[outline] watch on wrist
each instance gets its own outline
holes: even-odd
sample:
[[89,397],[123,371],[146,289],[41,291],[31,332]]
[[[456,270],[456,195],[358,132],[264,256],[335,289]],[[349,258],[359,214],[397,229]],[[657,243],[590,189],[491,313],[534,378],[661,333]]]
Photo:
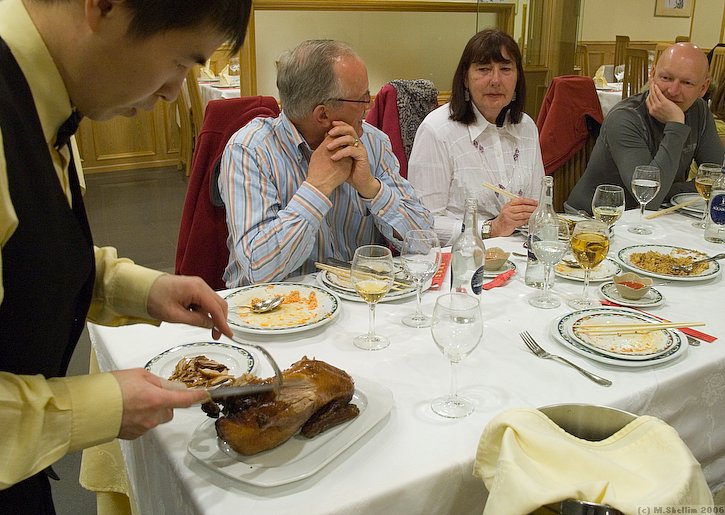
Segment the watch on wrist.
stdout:
[[482,224],[481,231],[481,239],[485,240],[491,237],[492,225],[492,220],[487,220]]

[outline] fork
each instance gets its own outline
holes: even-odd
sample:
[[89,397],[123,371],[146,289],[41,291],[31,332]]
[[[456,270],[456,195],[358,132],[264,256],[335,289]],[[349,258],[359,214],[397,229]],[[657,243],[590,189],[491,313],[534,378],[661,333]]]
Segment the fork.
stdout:
[[535,354],[537,357],[545,359],[551,359],[568,365],[572,367],[589,379],[602,386],[611,386],[612,382],[609,380],[596,375],[582,368],[563,357],[549,353],[542,348],[530,335],[527,331],[524,331],[519,334],[522,339],[531,352]]
[[721,259],[725,258],[725,253],[720,253],[720,254],[695,261],[687,265],[673,265],[672,268],[676,270],[683,271],[687,273],[691,272],[693,270],[694,266],[698,264]]

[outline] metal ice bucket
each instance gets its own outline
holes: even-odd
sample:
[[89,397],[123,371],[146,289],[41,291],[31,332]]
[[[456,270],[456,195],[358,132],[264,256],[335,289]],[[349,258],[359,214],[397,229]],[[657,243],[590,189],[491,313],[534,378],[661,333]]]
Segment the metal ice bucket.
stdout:
[[560,427],[570,434],[579,438],[590,441],[599,441],[607,438],[615,433],[637,417],[633,414],[619,409],[599,405],[577,404],[559,404],[539,408],[539,410]]

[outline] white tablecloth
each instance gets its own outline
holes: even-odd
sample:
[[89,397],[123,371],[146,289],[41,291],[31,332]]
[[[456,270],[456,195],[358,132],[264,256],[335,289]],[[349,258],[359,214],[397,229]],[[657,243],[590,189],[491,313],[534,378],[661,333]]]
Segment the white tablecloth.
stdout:
[[609,111],[620,101],[622,100],[622,83],[612,83],[608,89],[597,89],[597,93],[600,103],[603,115],[606,116]]
[[224,98],[239,98],[241,93],[239,86],[225,87],[220,87],[213,84],[200,82],[199,86],[204,111],[209,101]]
[[[131,442],[123,442],[122,448],[141,513],[208,514],[248,513],[282,514],[297,513],[391,513],[481,513],[485,497],[484,487],[471,473],[475,449],[484,426],[494,415],[513,407],[537,407],[560,403],[602,404],[661,418],[673,425],[701,463],[711,488],[718,491],[725,481],[725,324],[723,320],[722,277],[702,283],[671,282],[657,286],[667,299],[664,305],[649,310],[671,320],[706,321],[703,330],[720,338],[716,342],[689,348],[683,358],[650,368],[615,367],[587,360],[556,343],[549,334],[551,320],[570,311],[565,305],[553,310],[534,309],[525,300],[533,291],[522,283],[526,259],[513,257],[520,271],[506,286],[483,292],[481,299],[486,329],[481,345],[458,366],[460,391],[477,403],[476,412],[461,420],[444,420],[431,412],[430,400],[448,391],[449,364],[433,343],[429,330],[407,328],[399,320],[414,308],[414,300],[377,305],[377,329],[391,338],[392,344],[384,350],[367,353],[352,346],[352,337],[365,331],[368,321],[366,305],[344,300],[341,316],[324,328],[287,336],[257,337],[284,367],[305,355],[327,361],[355,375],[377,382],[393,390],[394,404],[391,413],[369,433],[316,474],[304,480],[273,488],[253,487],[215,473],[188,454],[186,448],[196,427],[207,417],[197,408],[177,411],[174,420]],[[143,366],[150,358],[175,345],[209,339],[209,332],[181,325],[137,326],[106,328],[90,324],[90,333],[102,370]],[[651,220],[658,227],[655,236],[633,237],[617,227],[610,258],[621,247],[646,242],[681,245],[713,253],[722,251],[722,247],[705,242],[701,231],[691,228],[693,218],[672,214]],[[544,347],[614,381],[610,388],[598,386],[571,369],[553,361],[538,359],[526,349],[517,334],[526,329]],[[523,251],[521,236],[488,240],[487,245]],[[554,291],[563,295],[579,294],[582,284],[558,279]],[[431,311],[437,293],[424,294],[424,309]],[[638,212],[629,211],[622,220],[637,219]]]

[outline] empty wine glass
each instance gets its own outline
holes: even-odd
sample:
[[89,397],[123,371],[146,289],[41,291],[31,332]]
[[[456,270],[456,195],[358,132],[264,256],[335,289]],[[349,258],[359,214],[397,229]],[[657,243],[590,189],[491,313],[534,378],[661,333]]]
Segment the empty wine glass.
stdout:
[[695,186],[697,191],[705,201],[705,207],[703,210],[703,216],[701,220],[692,223],[693,226],[699,228],[704,229],[706,224],[707,214],[707,207],[710,197],[714,181],[721,173],[722,168],[721,165],[714,163],[704,163],[699,165],[697,174],[695,178]]
[[624,190],[621,186],[608,184],[597,185],[592,201],[592,213],[595,218],[607,224],[611,232],[611,228],[619,219],[622,215],[625,209],[625,197]]
[[560,299],[552,295],[550,290],[553,279],[552,269],[555,264],[560,261],[568,249],[569,245],[569,228],[568,221],[557,218],[547,218],[530,222],[529,229],[531,235],[532,249],[537,259],[544,264],[544,283],[542,291],[538,291],[527,301],[533,306],[548,309],[557,307],[561,305]]
[[599,306],[600,302],[588,298],[588,287],[591,270],[601,263],[606,258],[609,248],[609,231],[607,225],[599,221],[584,221],[576,223],[571,239],[571,250],[577,262],[584,270],[584,285],[581,297],[572,298],[567,304],[574,309],[584,309]]
[[431,317],[422,313],[421,299],[423,284],[433,276],[439,267],[441,259],[441,250],[439,241],[435,232],[430,230],[410,230],[405,235],[400,255],[404,267],[409,276],[413,279],[416,288],[417,298],[416,311],[402,319],[405,325],[419,328],[431,326]]
[[636,234],[645,235],[652,234],[652,225],[644,222],[644,213],[646,204],[656,196],[660,189],[661,184],[660,179],[660,171],[658,167],[647,165],[635,166],[635,168],[631,182],[632,195],[637,199],[640,204],[640,223],[629,227],[628,231]]
[[435,344],[451,363],[451,378],[449,395],[434,400],[431,405],[432,410],[439,415],[449,418],[458,418],[467,416],[475,409],[472,402],[459,396],[457,390],[456,365],[476,348],[481,338],[483,331],[482,315],[478,299],[467,294],[454,292],[438,296],[433,313],[431,331]]
[[369,306],[369,326],[367,334],[355,337],[353,341],[354,345],[364,350],[378,350],[389,346],[389,339],[384,336],[375,334],[375,309],[377,302],[385,296],[392,286],[394,278],[394,266],[391,251],[386,247],[378,245],[366,245],[356,249],[351,267],[351,282],[356,291]]

